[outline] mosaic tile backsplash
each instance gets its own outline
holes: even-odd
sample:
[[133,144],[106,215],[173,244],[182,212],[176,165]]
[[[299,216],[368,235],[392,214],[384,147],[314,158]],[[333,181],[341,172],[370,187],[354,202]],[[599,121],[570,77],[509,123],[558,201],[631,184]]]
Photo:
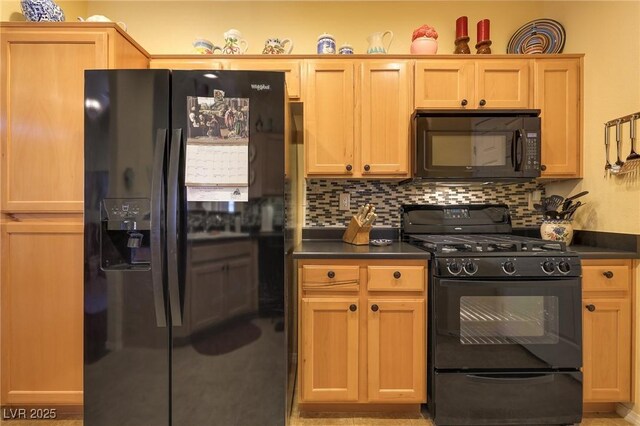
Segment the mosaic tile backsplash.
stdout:
[[[542,215],[528,209],[528,193],[539,189],[544,197],[544,187],[534,181],[525,183],[464,186],[436,186],[432,184],[417,182],[406,184],[382,181],[308,179],[306,183],[306,195],[305,226],[346,226],[358,207],[368,202],[375,206],[378,218],[373,226],[383,226],[400,227],[399,207],[403,204],[451,204],[505,203],[510,207],[513,227],[538,226],[542,221]],[[343,192],[351,193],[351,211],[342,211],[338,209],[339,195]]]

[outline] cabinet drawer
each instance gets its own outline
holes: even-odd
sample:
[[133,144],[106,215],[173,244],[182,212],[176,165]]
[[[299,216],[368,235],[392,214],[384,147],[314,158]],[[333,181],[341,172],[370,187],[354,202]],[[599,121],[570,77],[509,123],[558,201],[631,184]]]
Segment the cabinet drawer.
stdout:
[[368,280],[367,287],[369,291],[424,291],[425,271],[424,266],[370,266],[367,268],[368,274]]
[[582,269],[583,273],[583,291],[597,291],[601,292],[612,291],[628,291],[630,283],[630,272],[628,266],[624,265],[594,265],[584,264]]
[[355,265],[306,265],[302,267],[302,287],[307,290],[316,289],[347,290],[358,290],[359,278],[359,267]]

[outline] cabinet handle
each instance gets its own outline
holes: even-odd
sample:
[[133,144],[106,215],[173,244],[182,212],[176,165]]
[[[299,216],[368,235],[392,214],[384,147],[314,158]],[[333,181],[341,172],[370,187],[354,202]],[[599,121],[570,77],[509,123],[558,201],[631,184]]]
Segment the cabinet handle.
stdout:
[[351,164],[347,164],[346,166],[346,170],[350,172],[351,170],[352,172],[352,168],[353,168]]
[[399,271],[395,271],[393,275],[393,276],[395,279],[399,279],[401,276],[401,272]]
[[368,172],[369,170],[370,172],[370,167],[371,169],[370,165],[366,164],[364,167],[364,170]]
[[608,279],[609,279],[613,278],[614,274],[612,271],[607,271],[603,272],[603,275]]
[[486,101],[485,99],[481,99],[479,102],[480,107],[481,106],[485,106],[486,105]]
[[373,312],[377,312],[379,309],[379,308],[377,304],[373,304],[371,307],[371,309]]
[[593,312],[597,309],[596,308],[595,305],[591,304],[585,306],[588,311]]
[[353,304],[351,304],[349,308],[349,309],[351,312],[355,312],[357,309],[357,305]]
[[546,165],[541,165],[540,168],[541,171],[546,171],[547,167]]
[[462,99],[461,104],[461,106],[466,106],[468,103],[467,99]]
[[333,279],[335,276],[335,272],[330,270],[327,274],[328,278]]

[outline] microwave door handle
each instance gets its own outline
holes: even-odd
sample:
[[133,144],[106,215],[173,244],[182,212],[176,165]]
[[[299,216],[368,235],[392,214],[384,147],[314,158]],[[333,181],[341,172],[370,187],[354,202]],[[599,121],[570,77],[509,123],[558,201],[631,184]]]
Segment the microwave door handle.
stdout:
[[518,142],[519,135],[519,131],[515,130],[513,136],[511,143],[511,160],[512,168],[513,170],[517,170],[516,165],[516,146]]
[[516,164],[515,167],[515,171],[521,171],[522,169],[524,146],[525,138],[526,138],[524,129],[517,130],[518,136],[516,143],[516,156],[515,160]]

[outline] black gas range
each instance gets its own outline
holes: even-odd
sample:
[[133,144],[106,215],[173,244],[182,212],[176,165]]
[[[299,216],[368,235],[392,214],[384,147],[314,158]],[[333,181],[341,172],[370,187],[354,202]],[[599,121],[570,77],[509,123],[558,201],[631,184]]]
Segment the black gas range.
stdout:
[[402,240],[432,253],[429,278],[428,374],[428,401],[429,409],[435,424],[468,425],[507,424],[564,424],[580,422],[582,413],[582,373],[581,270],[579,255],[567,250],[563,243],[513,235],[509,210],[506,205],[406,205],[402,207]]

